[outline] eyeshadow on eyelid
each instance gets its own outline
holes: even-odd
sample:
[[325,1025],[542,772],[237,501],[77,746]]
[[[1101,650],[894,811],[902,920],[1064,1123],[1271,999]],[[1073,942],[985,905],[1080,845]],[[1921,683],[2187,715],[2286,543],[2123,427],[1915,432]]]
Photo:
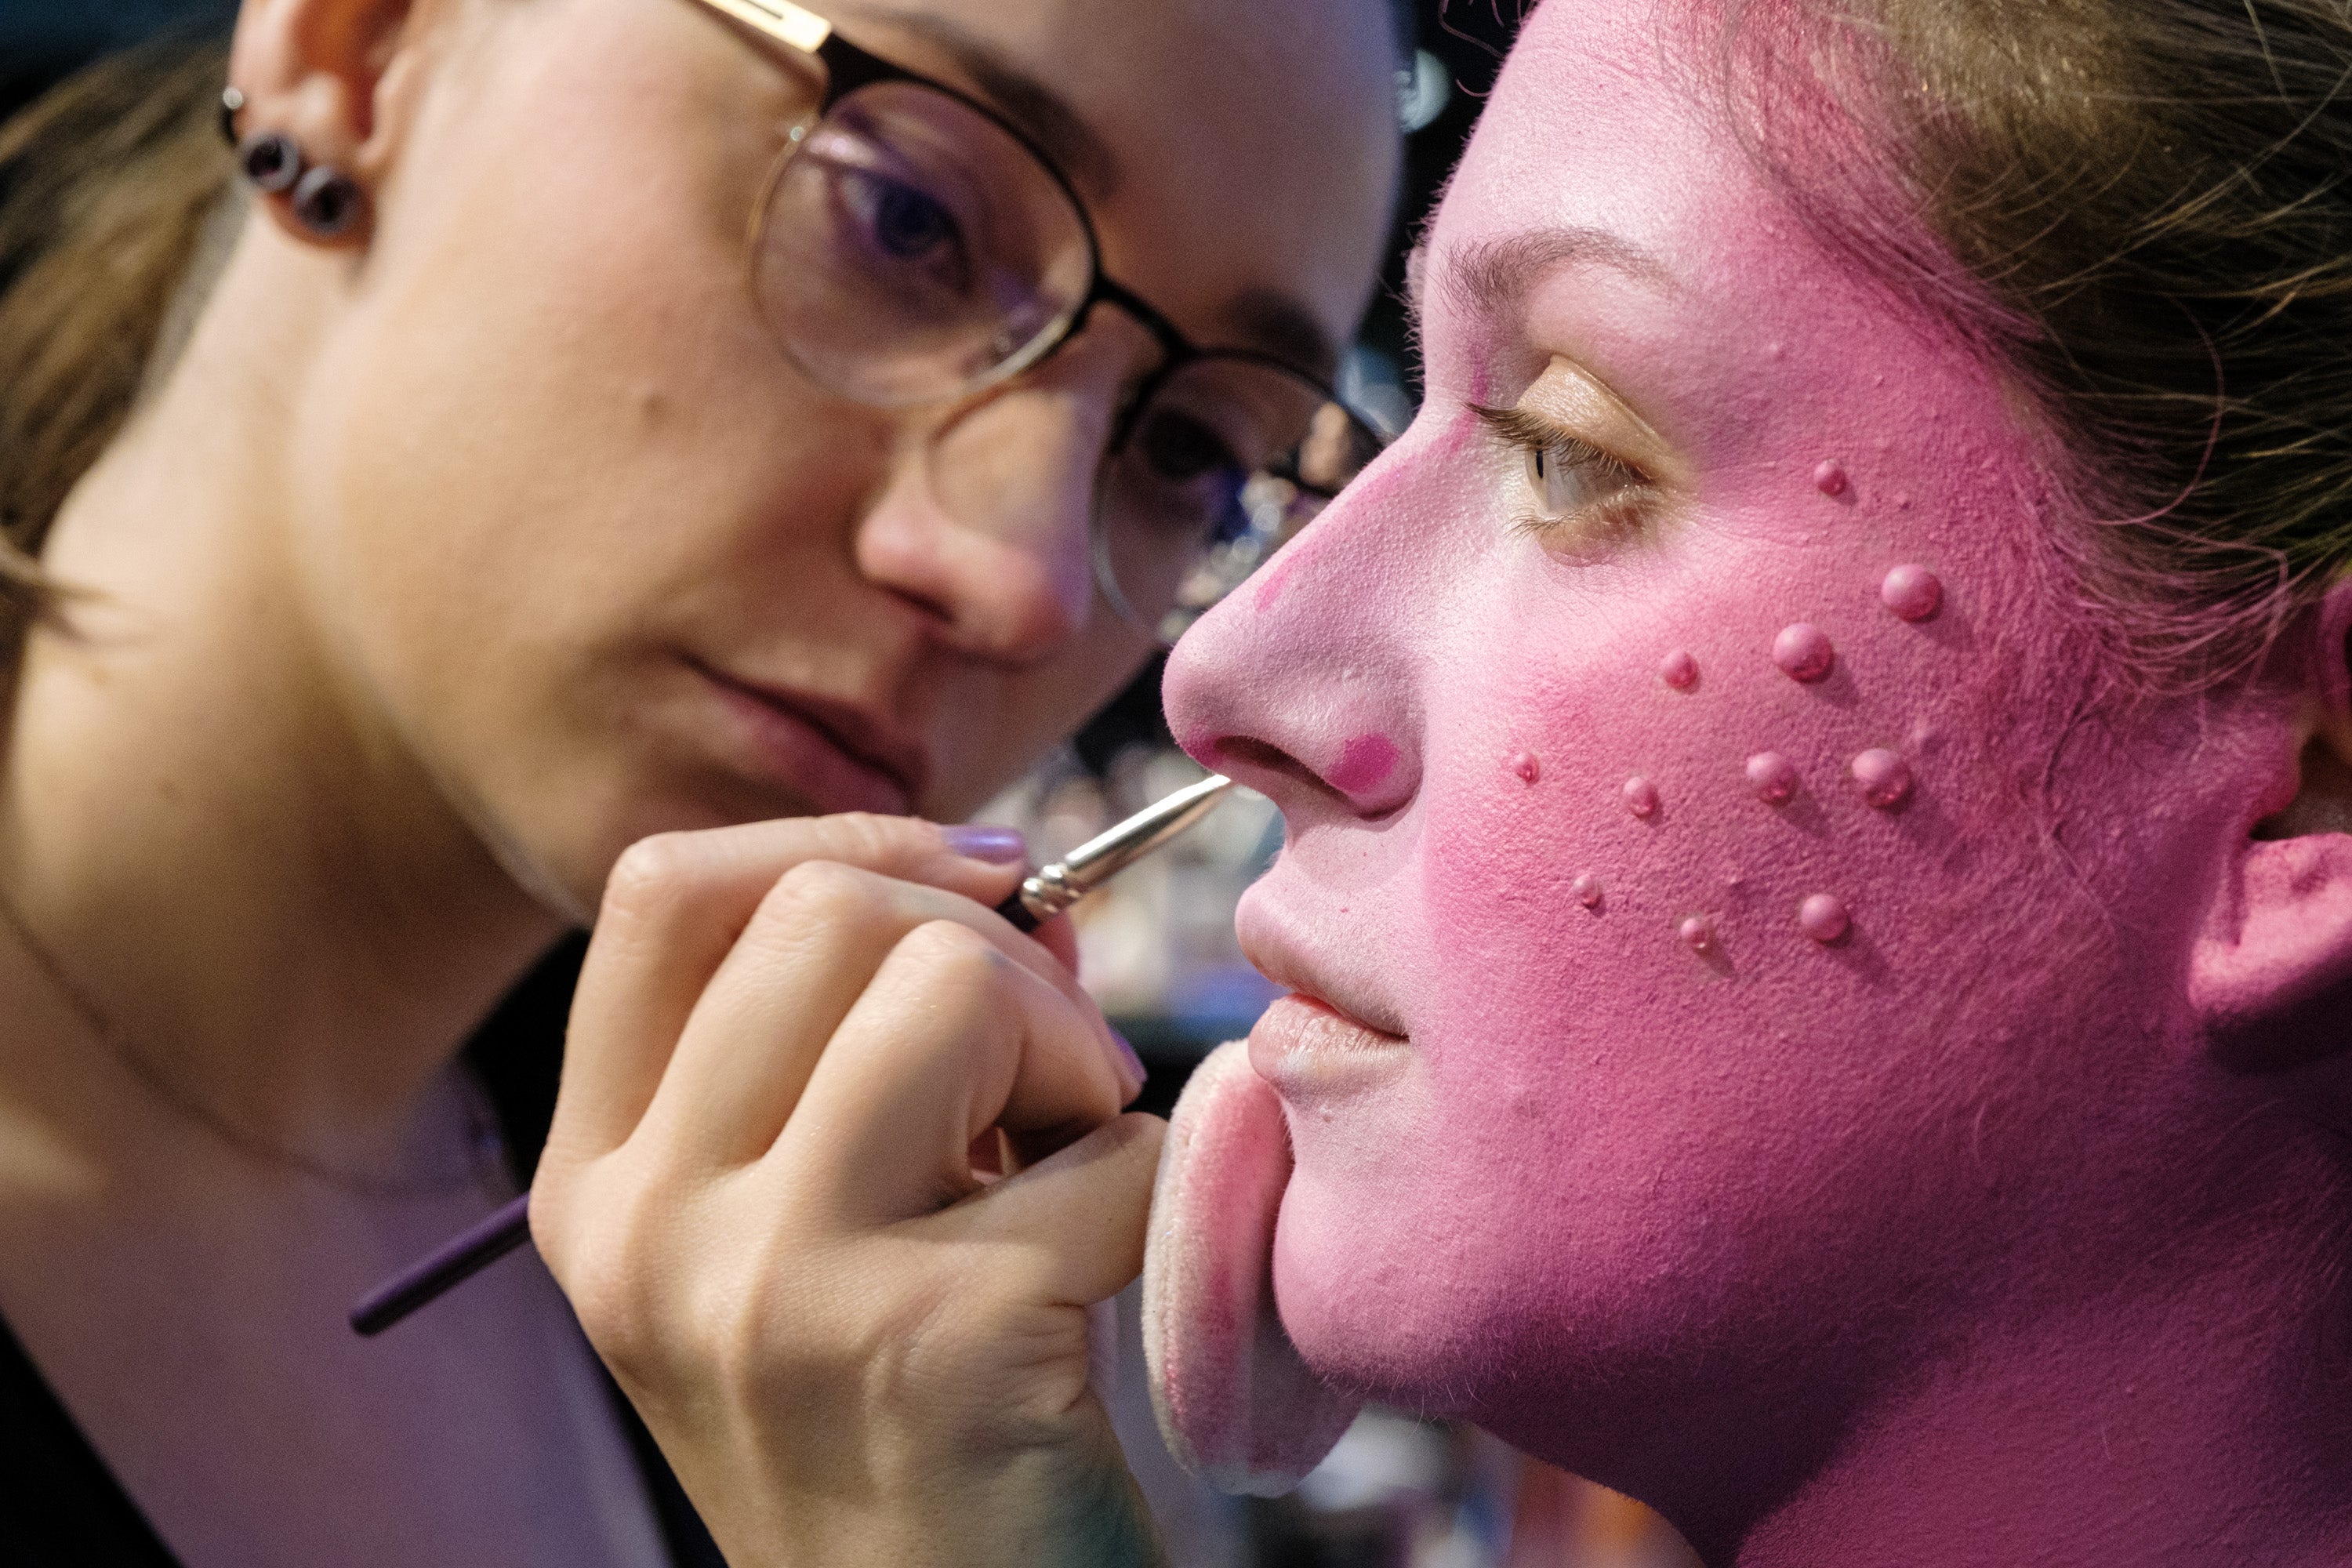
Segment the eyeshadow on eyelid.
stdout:
[[1565,356],[1555,354],[1543,373],[1531,382],[1517,402],[1523,411],[1582,434],[1592,442],[1634,466],[1646,469],[1664,465],[1672,451],[1655,431],[1601,379]]

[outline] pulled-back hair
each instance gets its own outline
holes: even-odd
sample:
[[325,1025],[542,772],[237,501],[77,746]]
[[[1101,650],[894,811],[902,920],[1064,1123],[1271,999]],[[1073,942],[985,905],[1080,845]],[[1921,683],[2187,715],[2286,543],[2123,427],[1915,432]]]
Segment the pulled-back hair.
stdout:
[[2074,460],[2062,480],[2101,526],[2059,534],[2140,686],[2174,690],[2243,673],[2352,558],[2352,0],[1732,0],[1720,65],[1737,125],[1814,230],[2012,370]]
[[47,601],[37,556],[59,506],[130,416],[209,217],[222,204],[234,167],[215,126],[227,61],[224,47],[173,39],[127,52],[84,69],[0,127],[0,667],[12,662],[24,628]]

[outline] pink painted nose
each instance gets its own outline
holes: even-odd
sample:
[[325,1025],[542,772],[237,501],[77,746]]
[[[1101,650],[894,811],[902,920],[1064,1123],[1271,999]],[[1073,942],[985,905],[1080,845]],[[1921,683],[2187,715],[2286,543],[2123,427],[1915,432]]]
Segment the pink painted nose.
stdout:
[[[1259,583],[1226,598],[1187,632],[1168,663],[1163,692],[1172,733],[1197,760],[1264,793],[1282,809],[1293,836],[1319,821],[1385,817],[1412,801],[1420,784],[1422,721],[1414,638],[1403,637],[1385,609],[1412,597],[1404,576],[1381,569],[1382,557],[1360,536],[1364,524],[1383,515],[1350,489],[1287,548]],[[1380,592],[1366,593],[1367,573],[1380,583]]]

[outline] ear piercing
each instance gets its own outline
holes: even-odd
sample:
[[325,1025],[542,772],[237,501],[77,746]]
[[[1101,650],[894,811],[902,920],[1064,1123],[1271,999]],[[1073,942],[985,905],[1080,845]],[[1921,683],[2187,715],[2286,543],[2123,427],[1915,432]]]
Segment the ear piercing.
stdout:
[[289,208],[293,219],[312,237],[324,242],[350,233],[363,210],[364,194],[352,179],[329,165],[310,165],[298,142],[281,132],[259,132],[239,138],[236,122],[247,101],[241,90],[231,86],[222,94],[221,122],[224,134],[235,148],[240,170],[252,186],[268,195],[290,195]]
[[238,162],[244,175],[257,189],[270,195],[284,194],[304,177],[304,158],[293,139],[280,132],[258,132],[238,145]]
[[298,182],[292,198],[293,216],[308,231],[322,239],[337,238],[349,231],[356,223],[362,206],[362,191],[349,177],[331,168],[322,166],[310,169]]

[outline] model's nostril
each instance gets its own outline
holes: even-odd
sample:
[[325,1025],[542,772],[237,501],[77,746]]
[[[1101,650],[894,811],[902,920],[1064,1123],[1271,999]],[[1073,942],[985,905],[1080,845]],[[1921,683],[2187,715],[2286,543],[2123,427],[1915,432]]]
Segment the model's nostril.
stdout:
[[[1321,793],[1348,793],[1348,785],[1323,775],[1277,746],[1244,736],[1227,736],[1208,750],[1217,769],[1263,791],[1274,778],[1283,778]],[[1345,773],[1345,760],[1333,773]]]
[[1278,775],[1318,789],[1328,787],[1318,775],[1288,753],[1271,744],[1247,737],[1228,737],[1218,741],[1211,750],[1218,769],[1249,783],[1251,773]]

